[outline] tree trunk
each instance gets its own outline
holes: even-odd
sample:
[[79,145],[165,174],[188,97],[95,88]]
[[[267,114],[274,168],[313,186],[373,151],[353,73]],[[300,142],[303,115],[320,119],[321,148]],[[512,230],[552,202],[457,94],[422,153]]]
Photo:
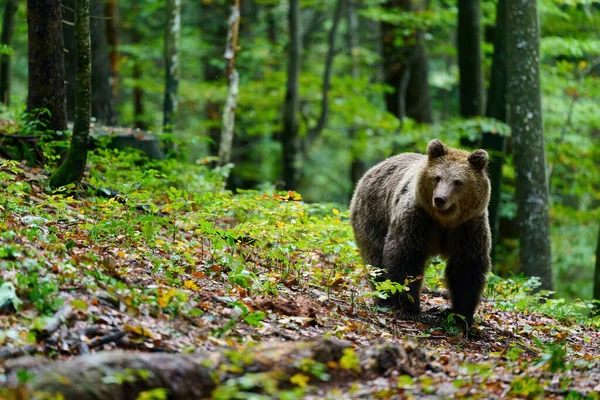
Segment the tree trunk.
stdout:
[[[409,34],[408,41],[415,43],[398,49],[394,43],[402,28],[385,22],[381,24],[382,36],[382,45],[384,76],[385,83],[394,89],[385,95],[387,111],[399,118],[409,117],[420,123],[433,123],[428,83],[428,73],[427,58],[423,44],[423,31],[417,31]],[[421,6],[419,1],[414,2],[410,0],[389,0],[384,5],[388,10],[401,13],[418,11]]]
[[[1,37],[1,44],[9,47],[11,46],[14,29],[15,18],[15,14],[17,10],[17,0],[7,0],[4,13],[3,23]],[[0,101],[7,106],[10,105],[10,78],[11,56],[8,54],[2,54],[0,57]]]
[[[146,130],[148,126],[144,118],[145,111],[144,108],[144,91],[140,82],[143,76],[140,60],[138,56],[134,56],[133,62],[132,75],[135,83],[133,89],[134,115],[134,125],[137,129]],[[134,45],[139,45],[141,42],[141,35],[134,26],[132,32],[132,41]]]
[[113,126],[117,124],[116,102],[111,84],[111,79],[112,75],[110,66],[109,51],[106,34],[106,24],[103,0],[90,0],[90,13],[92,17],[90,21],[92,54],[92,115],[96,120],[105,125],[111,125]]
[[[227,25],[223,23],[214,24],[215,21],[223,21],[228,17],[225,8],[214,2],[202,3],[201,17],[199,21],[202,35],[204,40],[209,42],[210,48],[215,50],[207,53],[202,61],[203,67],[204,82],[214,82],[223,76],[223,70],[211,62],[218,57],[222,57],[221,50],[226,47],[227,29]],[[207,99],[205,107],[206,120],[209,122],[208,131],[208,135],[210,139],[209,146],[209,152],[211,156],[218,157],[221,131],[220,122],[222,115],[222,104],[218,101],[211,99]]]
[[[356,53],[358,45],[358,34],[359,30],[358,17],[356,13],[356,0],[348,0],[346,9],[347,29],[347,47],[348,55],[351,60],[351,77],[356,80],[360,79],[360,67]],[[355,144],[357,133],[357,129],[353,126],[349,127],[348,135],[350,140],[351,154],[350,179],[353,184],[357,183],[358,181],[366,171],[366,166],[361,157],[362,149],[355,148]]]
[[[29,53],[29,74],[27,108],[28,114],[39,114],[39,119],[46,124],[46,129],[51,132],[63,131],[67,128],[66,105],[64,59],[62,27],[62,4],[60,0],[28,0],[27,5],[28,39]],[[50,115],[40,114],[39,109],[47,109]]]
[[503,122],[507,122],[507,106],[506,102],[507,80],[507,32],[506,28],[507,24],[506,15],[506,0],[498,0],[497,7],[496,21],[494,32],[494,50],[489,90],[487,98],[487,104],[486,113],[487,117],[496,119]]
[[552,290],[552,280],[549,216],[548,186],[541,106],[539,42],[540,38],[536,1],[506,0],[507,24],[507,45],[508,85],[507,98],[509,106],[509,121],[512,130],[519,226],[520,230],[520,263],[525,275],[541,277],[542,289]]
[[300,10],[300,0],[290,0],[288,17],[289,19],[289,40],[288,49],[289,53],[288,64],[286,94],[284,110],[284,125],[281,139],[282,143],[283,157],[283,180],[286,189],[292,190],[297,188],[298,182],[298,159],[299,155],[298,136],[298,115],[297,117],[299,102],[299,80],[301,57]]
[[318,138],[323,130],[326,126],[329,112],[329,93],[331,85],[331,78],[333,67],[333,63],[336,52],[335,46],[335,42],[337,31],[343,10],[344,0],[338,0],[335,9],[332,25],[328,37],[328,50],[326,58],[323,79],[322,90],[321,111],[316,126],[312,128],[308,131],[307,138],[306,153]]
[[118,9],[117,0],[107,0],[105,4],[106,27],[106,36],[109,49],[109,55],[111,75],[111,86],[113,91],[113,95],[116,100],[118,97],[118,87],[119,65],[119,56],[118,47],[119,43],[118,18]]
[[[177,111],[178,101],[177,95],[180,75],[179,66],[179,49],[181,22],[181,0],[168,0],[167,5],[167,21],[165,33],[165,85],[163,131],[167,133],[172,133],[174,124],[173,115]],[[173,145],[172,139],[166,139],[165,148],[171,148]]]
[[[494,35],[494,50],[486,113],[487,117],[496,119],[503,122],[507,122],[506,107],[507,73],[506,56],[506,5],[505,0],[499,0],[497,4],[497,11]],[[495,250],[499,237],[500,207],[502,176],[502,170],[506,153],[507,141],[506,137],[489,132],[484,132],[481,146],[490,152],[490,160],[488,168],[491,184],[491,194],[488,208],[490,225],[492,234],[492,259],[494,259]]]
[[63,8],[63,19],[64,21],[62,26],[63,32],[63,40],[65,52],[64,56],[65,74],[66,98],[67,117],[68,121],[74,121],[75,117],[76,99],[76,90],[75,86],[76,74],[76,58],[74,24],[75,15],[74,14],[75,0],[62,0]]
[[483,112],[483,95],[484,83],[482,63],[481,38],[480,9],[479,0],[459,0],[458,19],[458,58],[460,81],[460,110],[461,116],[465,118],[482,116]]
[[55,188],[80,181],[83,175],[86,163],[88,148],[88,140],[90,128],[91,108],[91,49],[90,26],[90,0],[75,0],[75,26],[76,60],[77,77],[76,82],[76,112],[73,133],[68,158],[50,178],[50,186]]
[[235,111],[237,104],[239,78],[238,73],[235,68],[235,60],[237,52],[240,17],[240,0],[231,0],[231,15],[229,21],[229,27],[225,54],[226,68],[226,73],[228,80],[228,93],[222,116],[222,130],[219,151],[219,165],[224,166],[230,162],[234,134],[235,118]]

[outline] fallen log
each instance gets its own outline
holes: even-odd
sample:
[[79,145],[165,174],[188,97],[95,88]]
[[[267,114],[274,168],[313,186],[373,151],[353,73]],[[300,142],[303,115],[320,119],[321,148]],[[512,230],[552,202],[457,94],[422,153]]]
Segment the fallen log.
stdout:
[[[30,358],[10,360],[6,363],[8,386],[16,393],[26,393],[33,398],[50,398],[59,394],[65,399],[90,400],[135,400],[144,392],[157,389],[165,389],[169,399],[176,400],[208,398],[218,386],[231,385],[237,378],[260,375],[254,387],[248,388],[246,379],[244,389],[260,393],[265,388],[260,385],[267,381],[276,382],[278,388],[290,388],[299,382],[342,381],[350,379],[375,377],[384,374],[394,368],[400,369],[402,373],[419,374],[432,367],[428,356],[414,344],[402,344],[387,342],[380,342],[354,349],[350,342],[332,339],[310,342],[274,342],[243,348],[236,345],[226,347],[214,352],[206,352],[189,355],[160,353],[104,352],[83,356],[64,361],[49,363],[44,359],[38,368]],[[18,372],[24,369],[36,376],[23,386],[18,379]]]

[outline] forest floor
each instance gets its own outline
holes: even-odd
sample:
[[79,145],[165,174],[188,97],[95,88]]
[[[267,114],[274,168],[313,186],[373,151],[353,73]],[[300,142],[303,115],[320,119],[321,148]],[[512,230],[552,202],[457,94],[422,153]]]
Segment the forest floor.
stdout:
[[[216,178],[205,171],[191,178],[174,169],[131,171],[132,161],[105,154],[92,160],[94,172],[86,174],[84,188],[74,192],[51,193],[44,187],[48,172],[0,159],[0,285],[0,382],[8,384],[21,356],[36,355],[49,360],[64,360],[95,352],[119,349],[135,352],[170,353],[194,355],[228,350],[241,351],[275,343],[337,339],[347,347],[341,357],[300,367],[290,374],[262,374],[258,380],[240,370],[234,378],[221,381],[213,398],[277,398],[431,398],[464,397],[497,398],[598,398],[600,391],[600,333],[598,320],[583,316],[587,304],[552,299],[542,302],[532,294],[532,280],[491,278],[474,327],[466,334],[454,321],[439,317],[438,311],[449,306],[441,280],[444,263],[433,263],[429,268],[422,300],[425,322],[404,321],[372,304],[375,293],[365,279],[371,272],[360,263],[347,221],[347,214],[327,205],[305,205],[296,192],[273,194],[247,192],[236,195],[199,189],[181,190],[187,180],[203,181],[206,189]],[[380,357],[377,368],[369,368],[355,354],[383,343],[401,350],[402,356],[386,361]],[[17,377],[22,383],[36,378],[22,373]]]

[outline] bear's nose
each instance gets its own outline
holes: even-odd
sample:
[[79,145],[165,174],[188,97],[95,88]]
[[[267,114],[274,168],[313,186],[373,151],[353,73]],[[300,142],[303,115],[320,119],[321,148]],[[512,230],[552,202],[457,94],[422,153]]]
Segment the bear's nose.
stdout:
[[436,207],[437,208],[441,208],[445,205],[446,201],[446,198],[440,196],[436,196],[434,199],[434,203]]

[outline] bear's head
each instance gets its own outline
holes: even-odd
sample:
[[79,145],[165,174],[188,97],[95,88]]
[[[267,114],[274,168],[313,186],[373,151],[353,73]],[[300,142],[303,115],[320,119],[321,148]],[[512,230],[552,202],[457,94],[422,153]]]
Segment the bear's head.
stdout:
[[470,153],[466,151],[445,146],[440,140],[434,139],[427,145],[427,159],[418,176],[416,195],[418,204],[422,207],[436,220],[444,226],[456,226],[476,216],[486,214],[490,195],[490,183],[487,173],[488,155],[485,150],[477,150]]

